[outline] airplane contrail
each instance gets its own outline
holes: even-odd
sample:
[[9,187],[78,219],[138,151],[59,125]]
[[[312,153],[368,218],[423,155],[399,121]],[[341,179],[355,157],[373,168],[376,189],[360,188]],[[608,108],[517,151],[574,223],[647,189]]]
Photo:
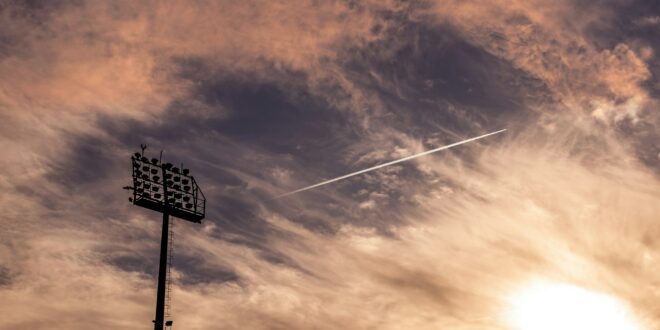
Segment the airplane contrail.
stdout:
[[479,136],[464,140],[458,142],[433,149],[409,156],[396,160],[378,165],[365,169],[351,173],[325,181],[306,187],[302,188],[279,195],[275,198],[280,198],[284,197],[321,186],[338,181],[357,175],[361,174],[385,167],[391,165],[407,161],[419,157],[464,144],[506,131],[506,128],[498,131],[493,132]]

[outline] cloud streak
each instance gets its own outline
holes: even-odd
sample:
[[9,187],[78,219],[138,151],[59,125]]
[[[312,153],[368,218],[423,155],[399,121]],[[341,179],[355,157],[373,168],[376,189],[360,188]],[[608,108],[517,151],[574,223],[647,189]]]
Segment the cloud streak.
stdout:
[[351,177],[369,172],[385,167],[393,165],[440,151],[445,150],[467,143],[471,142],[506,131],[506,129],[501,130],[485,134],[457,142],[444,146],[436,148],[399,159],[365,169],[328,180],[306,187],[282,194],[276,197],[280,198],[318,187],[331,183],[346,179]]

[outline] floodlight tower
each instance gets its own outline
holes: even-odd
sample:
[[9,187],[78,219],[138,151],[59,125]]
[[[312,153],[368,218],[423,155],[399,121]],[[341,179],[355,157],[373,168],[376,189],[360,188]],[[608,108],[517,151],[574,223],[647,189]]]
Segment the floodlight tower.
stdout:
[[156,312],[154,323],[154,330],[163,330],[164,324],[171,325],[172,321],[165,322],[165,303],[168,259],[169,227],[169,217],[172,216],[195,223],[201,223],[205,215],[206,200],[204,195],[188,169],[175,167],[170,163],[163,163],[161,159],[145,157],[144,151],[147,147],[143,145],[141,153],[136,152],[131,158],[132,164],[132,185],[124,188],[132,191],[132,195],[129,199],[133,204],[159,212],[163,214],[157,293]]

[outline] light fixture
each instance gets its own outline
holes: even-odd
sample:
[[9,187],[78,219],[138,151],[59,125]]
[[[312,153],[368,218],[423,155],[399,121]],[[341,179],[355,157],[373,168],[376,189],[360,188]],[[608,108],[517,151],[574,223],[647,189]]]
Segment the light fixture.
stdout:
[[[174,167],[171,163],[165,163],[156,158],[148,158],[143,155],[147,146],[142,145],[142,153],[137,152],[131,156],[132,166],[132,187],[125,187],[133,191],[133,195],[128,200],[133,204],[159,212],[163,214],[163,222],[158,280],[156,311],[156,316],[154,322],[154,329],[162,330],[164,326],[172,326],[172,321],[165,322],[167,282],[168,273],[167,266],[169,240],[169,217],[173,216],[190,222],[201,223],[205,216],[206,201],[204,195],[193,177],[189,175],[190,171],[186,169]],[[179,177],[180,172],[186,177]],[[183,183],[183,192],[181,186],[178,182]]]

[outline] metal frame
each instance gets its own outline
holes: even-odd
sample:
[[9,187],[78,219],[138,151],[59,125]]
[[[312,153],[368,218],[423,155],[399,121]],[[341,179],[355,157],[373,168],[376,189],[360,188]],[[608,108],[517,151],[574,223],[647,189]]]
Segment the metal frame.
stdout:
[[167,212],[171,215],[181,219],[200,224],[205,215],[206,200],[194,177],[183,172],[188,170],[173,167],[171,163],[158,164],[157,158],[151,160],[137,153],[131,157],[132,161],[133,196],[132,203],[161,213]]

